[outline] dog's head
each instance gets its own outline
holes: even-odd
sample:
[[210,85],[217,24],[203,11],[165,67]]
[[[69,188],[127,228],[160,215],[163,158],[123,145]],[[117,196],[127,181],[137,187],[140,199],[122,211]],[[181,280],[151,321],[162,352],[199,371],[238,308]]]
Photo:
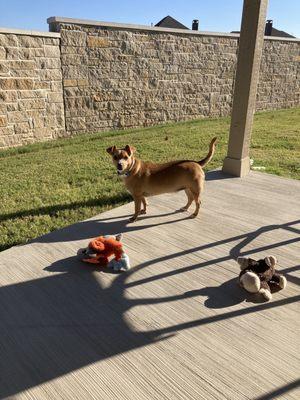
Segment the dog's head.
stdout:
[[259,272],[267,270],[270,268],[275,268],[277,261],[276,257],[272,256],[268,256],[263,259],[257,260],[257,261],[253,259],[245,257],[239,257],[238,256],[237,261],[240,266],[241,270],[247,269],[251,269],[255,271],[259,271]]
[[119,244],[122,238],[122,233],[120,233],[116,235],[104,235],[94,239],[90,241],[89,245],[85,248],[80,248],[77,252],[77,256],[83,261],[89,258],[96,258],[99,254],[105,250],[105,245],[107,242],[118,247],[117,241]]
[[118,149],[114,146],[107,148],[106,151],[111,155],[113,164],[117,167],[117,172],[119,175],[123,175],[130,171],[133,165],[134,161],[134,153],[136,149],[132,146],[126,145],[125,148],[119,149]]

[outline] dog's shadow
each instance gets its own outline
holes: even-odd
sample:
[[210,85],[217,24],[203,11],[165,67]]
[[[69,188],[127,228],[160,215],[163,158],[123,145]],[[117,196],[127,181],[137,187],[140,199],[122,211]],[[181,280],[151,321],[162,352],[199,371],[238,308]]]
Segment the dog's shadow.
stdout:
[[45,271],[52,272],[59,272],[73,274],[89,274],[93,272],[107,273],[117,275],[125,272],[121,271],[115,271],[111,268],[92,264],[83,262],[76,256],[72,256],[67,258],[59,260],[44,268]]
[[198,290],[194,290],[186,292],[185,295],[187,297],[206,296],[208,298],[204,301],[204,305],[208,308],[217,309],[230,307],[241,303],[245,301],[247,302],[259,304],[260,303],[264,303],[267,301],[259,294],[252,294],[247,292],[239,286],[238,282],[238,278],[234,278],[230,280],[223,283],[219,286],[212,287],[206,287]]
[[[61,242],[68,242],[78,240],[88,239],[102,235],[114,235],[120,233],[125,233],[138,231],[148,229],[154,227],[172,224],[176,222],[191,219],[191,215],[177,210],[164,214],[151,215],[143,215],[139,217],[137,222],[133,223],[129,223],[129,215],[113,217],[98,218],[82,221],[47,234],[31,241],[28,243],[33,243],[38,242],[42,243]],[[174,216],[176,218],[164,218],[164,217]],[[158,222],[155,218],[161,218]],[[143,222],[143,220],[148,221],[151,223]],[[142,224],[138,223],[142,220]]]

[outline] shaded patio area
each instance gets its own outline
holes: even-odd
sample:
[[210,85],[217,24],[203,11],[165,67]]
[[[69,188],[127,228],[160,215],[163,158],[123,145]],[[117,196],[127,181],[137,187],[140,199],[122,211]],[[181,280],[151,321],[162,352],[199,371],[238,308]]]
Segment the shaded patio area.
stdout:
[[[200,217],[191,220],[188,213],[173,212],[185,203],[184,193],[170,194],[151,198],[148,215],[129,225],[127,221],[133,210],[133,204],[128,204],[40,238],[27,245],[15,247],[0,254],[0,398],[29,399],[181,399],[299,399],[299,302],[300,182],[255,172],[242,179],[232,178],[217,171],[208,172]],[[259,297],[247,294],[236,284],[240,266],[234,260],[240,254],[259,258],[271,254],[277,256],[279,269],[288,279],[287,289],[273,294],[273,299],[266,303]],[[87,245],[89,239],[101,234],[113,234],[124,232],[123,242],[131,260],[132,268],[129,272],[117,274],[91,267],[76,260],[77,249]]]

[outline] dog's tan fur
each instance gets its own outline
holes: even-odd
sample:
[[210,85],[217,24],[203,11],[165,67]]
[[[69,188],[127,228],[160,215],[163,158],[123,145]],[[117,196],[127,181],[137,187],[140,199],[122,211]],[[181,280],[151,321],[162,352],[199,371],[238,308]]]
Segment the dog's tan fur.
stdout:
[[125,149],[117,149],[115,145],[106,150],[112,157],[113,162],[117,168],[119,175],[123,177],[125,185],[128,190],[132,195],[135,203],[135,212],[133,216],[130,220],[132,222],[136,220],[139,214],[146,214],[146,210],[147,204],[146,197],[160,194],[185,190],[188,199],[186,205],[180,210],[184,211],[188,210],[192,202],[195,201],[196,207],[192,217],[198,216],[201,201],[200,200],[203,190],[205,177],[202,168],[212,159],[215,149],[216,137],[210,142],[209,151],[206,157],[200,161],[183,160],[177,161],[173,161],[162,164],[156,164],[149,162],[144,162],[134,156],[135,148],[126,144]]

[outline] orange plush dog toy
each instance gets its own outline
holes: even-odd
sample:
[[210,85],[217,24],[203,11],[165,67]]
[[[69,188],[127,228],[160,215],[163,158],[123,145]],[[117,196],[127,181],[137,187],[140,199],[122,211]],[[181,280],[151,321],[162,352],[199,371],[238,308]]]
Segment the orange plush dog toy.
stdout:
[[107,266],[109,262],[109,257],[114,256],[114,261],[119,261],[122,257],[124,253],[122,245],[120,241],[122,236],[121,234],[114,236],[101,236],[94,239],[90,242],[87,248],[81,249],[78,251],[78,255],[82,261],[93,264],[98,264],[101,266]]

